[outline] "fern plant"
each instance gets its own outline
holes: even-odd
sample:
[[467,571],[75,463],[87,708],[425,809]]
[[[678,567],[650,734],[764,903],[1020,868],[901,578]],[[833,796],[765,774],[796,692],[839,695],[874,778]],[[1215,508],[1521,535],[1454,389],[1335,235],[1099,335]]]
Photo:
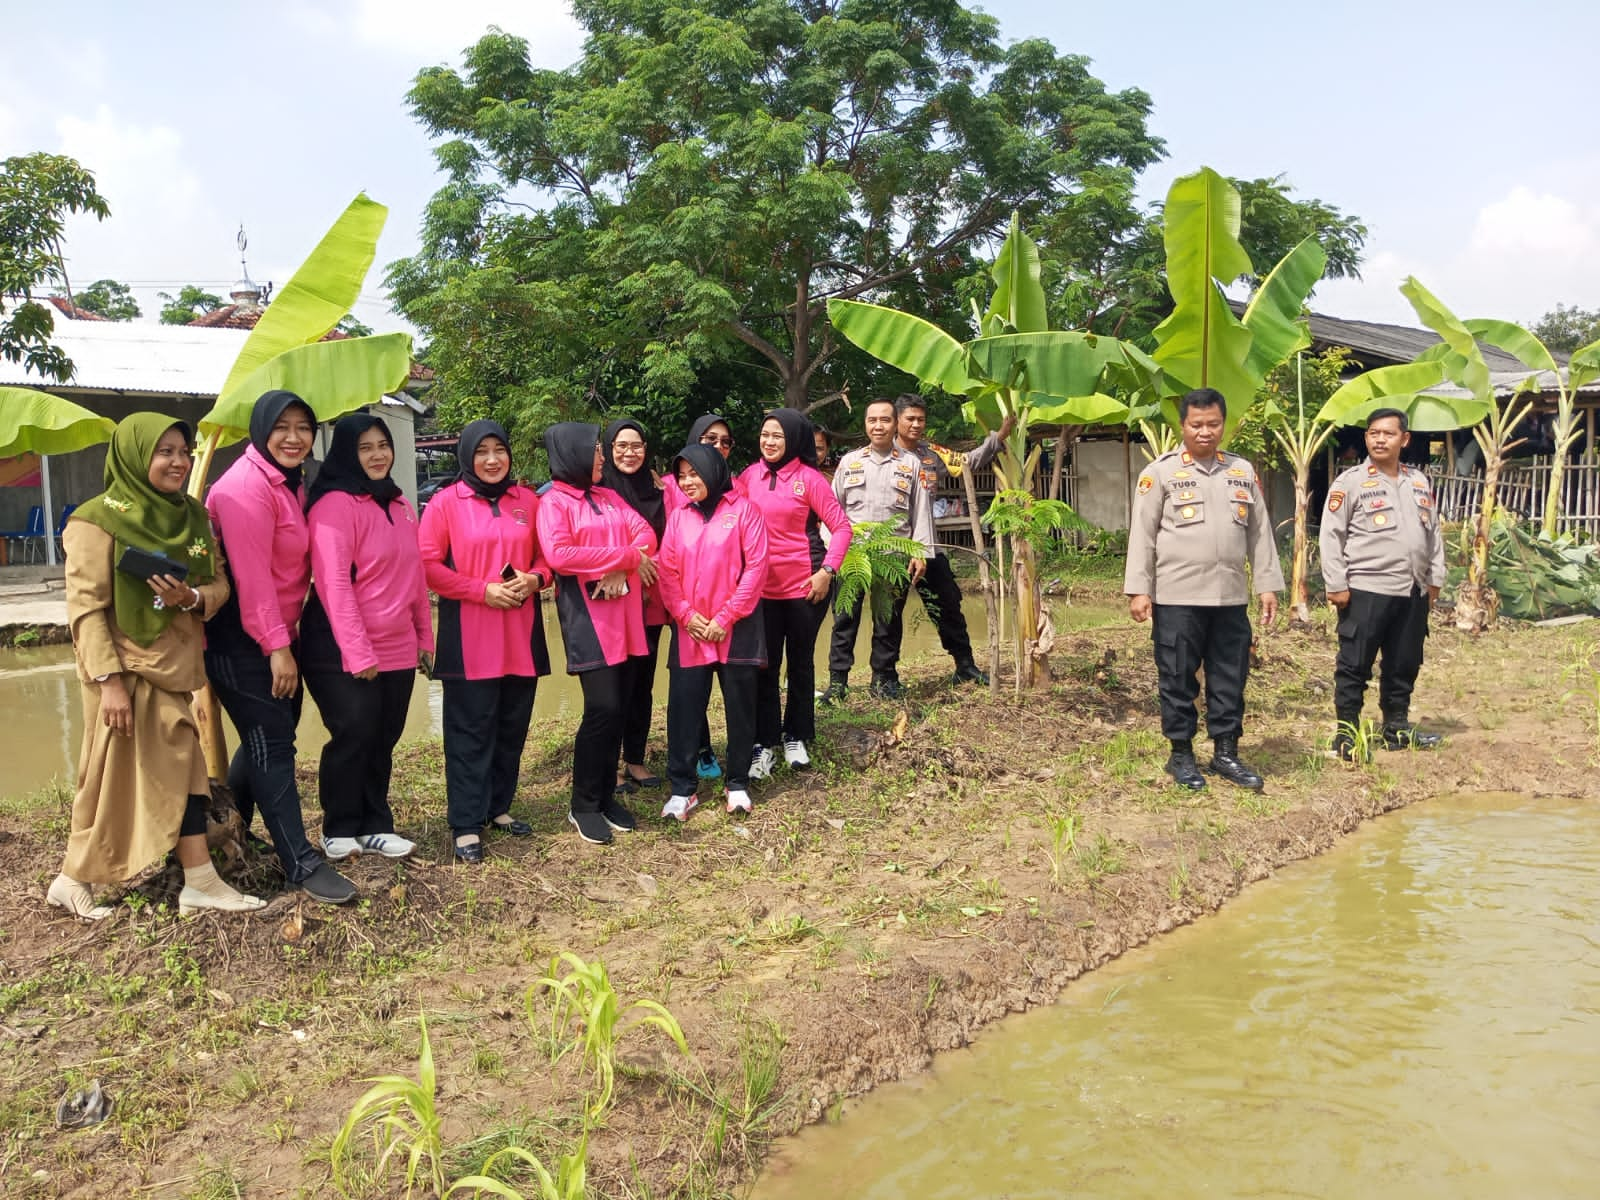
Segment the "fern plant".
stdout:
[[865,522],[853,527],[850,545],[839,568],[835,611],[841,613],[853,611],[865,596],[869,598],[871,614],[878,620],[888,620],[892,614],[894,597],[909,584],[909,559],[925,557],[927,551],[919,542],[893,533],[891,522]]

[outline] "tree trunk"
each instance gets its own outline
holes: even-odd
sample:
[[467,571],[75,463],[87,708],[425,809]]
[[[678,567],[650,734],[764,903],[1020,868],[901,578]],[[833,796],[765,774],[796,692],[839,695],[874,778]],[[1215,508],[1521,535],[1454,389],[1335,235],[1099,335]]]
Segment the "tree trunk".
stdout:
[[1475,530],[1466,579],[1458,590],[1456,609],[1456,628],[1463,632],[1478,634],[1487,628],[1498,606],[1498,598],[1487,581],[1487,562],[1497,497],[1498,480],[1502,463],[1502,453],[1499,445],[1485,446],[1485,475],[1484,488],[1475,525]]
[[1297,622],[1307,624],[1311,623],[1307,577],[1309,552],[1308,521],[1310,464],[1306,459],[1296,463],[1294,486],[1295,501],[1294,530],[1290,594]]

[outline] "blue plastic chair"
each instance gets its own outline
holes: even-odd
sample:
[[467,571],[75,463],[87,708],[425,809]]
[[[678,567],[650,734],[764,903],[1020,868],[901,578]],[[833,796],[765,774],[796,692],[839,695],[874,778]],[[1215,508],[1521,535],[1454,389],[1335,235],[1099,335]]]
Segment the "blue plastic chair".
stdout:
[[65,554],[62,538],[66,524],[76,508],[77,504],[68,504],[63,506],[56,524],[54,534],[58,558],[64,560]]
[[15,561],[10,552],[11,544],[20,542],[26,558],[31,561],[32,550],[35,540],[42,547],[45,531],[44,514],[42,505],[30,506],[25,529],[0,531],[0,537],[6,538],[8,553],[8,561]]

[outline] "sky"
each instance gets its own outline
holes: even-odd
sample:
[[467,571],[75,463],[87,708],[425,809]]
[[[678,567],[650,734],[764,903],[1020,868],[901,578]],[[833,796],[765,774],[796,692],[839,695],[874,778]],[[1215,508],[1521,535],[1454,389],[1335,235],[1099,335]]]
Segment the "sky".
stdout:
[[[1109,89],[1141,88],[1153,98],[1150,129],[1166,141],[1169,158],[1144,173],[1141,194],[1159,200],[1174,177],[1206,164],[1232,177],[1284,176],[1296,192],[1359,216],[1370,228],[1362,280],[1322,283],[1311,307],[1338,317],[1417,324],[1397,285],[1413,273],[1459,314],[1532,322],[1559,303],[1600,309],[1600,139],[1594,135],[1588,53],[1600,31],[1600,7],[1591,0],[1526,0],[1516,7],[1471,0],[1347,0],[1331,4],[1149,0],[1136,6],[985,0],[1006,41],[1044,36],[1061,52],[1086,55]],[[442,180],[404,96],[420,68],[450,63],[491,24],[528,38],[538,66],[563,67],[578,57],[582,37],[563,0],[274,0],[253,5],[75,0],[70,25],[53,5],[0,0],[7,54],[0,80],[0,158],[40,150],[72,155],[94,172],[113,215],[102,223],[79,218],[68,227],[69,276],[76,287],[107,276],[131,284],[149,319],[161,306],[156,294],[193,282],[224,294],[241,272],[235,234],[245,226],[250,277],[281,284],[355,194],[364,190],[391,210],[356,316],[380,331],[404,328],[382,292],[383,265],[415,251],[423,206]]]

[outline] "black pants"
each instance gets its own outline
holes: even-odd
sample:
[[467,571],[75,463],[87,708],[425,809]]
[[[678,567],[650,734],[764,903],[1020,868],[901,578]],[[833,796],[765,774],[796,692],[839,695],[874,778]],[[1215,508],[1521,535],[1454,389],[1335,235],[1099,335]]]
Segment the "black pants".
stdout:
[[630,657],[625,664],[629,675],[626,679],[622,737],[622,759],[625,763],[644,764],[653,708],[653,687],[663,626],[645,626],[648,654]]
[[604,801],[611,797],[617,782],[616,771],[622,740],[628,693],[628,682],[634,668],[627,659],[621,664],[580,672],[577,677],[583,693],[584,705],[582,719],[574,740],[571,809],[574,813],[598,813]]
[[[827,604],[814,604],[804,598],[762,600],[760,613],[764,622],[768,665],[759,670],[756,699],[756,743],[769,748],[788,738],[808,742],[815,738],[815,645]],[[785,654],[788,658],[786,705],[780,682]]]
[[304,677],[330,737],[322,751],[319,768],[319,795],[323,813],[324,838],[350,838],[396,831],[388,798],[394,748],[403,732],[415,679],[415,670],[388,670],[367,681],[345,672],[307,668]]
[[758,667],[750,664],[727,664],[672,668],[669,673],[668,714],[668,777],[672,795],[692,795],[697,787],[696,759],[714,678],[719,680],[727,719],[728,740],[724,761],[724,778],[728,789],[746,789],[754,742]]
[[446,773],[448,822],[454,834],[477,833],[496,817],[508,813],[516,791],[522,757],[535,700],[537,678],[515,675],[481,680],[444,679],[442,723]]
[[1211,739],[1240,737],[1252,633],[1247,606],[1202,606],[1154,604],[1152,620],[1163,734],[1168,740],[1191,740],[1197,732],[1196,698],[1198,694],[1197,672],[1203,666],[1205,675],[1207,731]]
[[1416,678],[1424,659],[1424,643],[1428,630],[1429,600],[1420,588],[1414,587],[1409,596],[1393,596],[1351,589],[1350,600],[1338,620],[1339,647],[1335,675],[1335,702],[1337,719],[1357,725],[1375,660],[1382,654],[1382,668],[1379,691],[1380,710],[1386,724],[1404,724],[1409,718],[1409,706]]
[[935,623],[942,647],[952,658],[958,668],[974,663],[971,643],[962,607],[962,596],[947,554],[938,553],[927,560],[926,574],[915,586],[926,612]]
[[246,830],[258,809],[290,885],[298,884],[314,872],[324,861],[306,837],[300,796],[295,779],[295,737],[303,700],[303,688],[297,688],[292,698],[273,698],[270,659],[258,653],[230,654],[206,652],[205,659],[208,680],[241,739],[230,765],[228,780]]
[[[872,643],[870,665],[874,679],[882,676],[897,678],[897,665],[903,637],[903,613],[908,593],[902,588],[894,592],[890,617],[885,621],[872,614]],[[858,599],[852,610],[843,613],[835,607],[829,657],[830,675],[837,677],[845,677],[853,665],[856,641],[864,607],[870,610],[870,595]]]

